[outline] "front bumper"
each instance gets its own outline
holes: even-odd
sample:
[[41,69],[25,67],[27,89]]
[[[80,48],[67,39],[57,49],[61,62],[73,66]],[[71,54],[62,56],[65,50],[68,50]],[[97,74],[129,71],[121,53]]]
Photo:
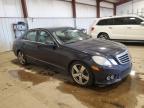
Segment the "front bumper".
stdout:
[[[95,81],[96,84],[100,84],[109,85],[120,81],[126,77],[128,76],[131,71],[132,67],[132,63],[128,63],[128,64],[113,66],[114,67],[103,67],[102,66],[101,71],[97,72],[93,70],[91,71],[94,73]],[[113,79],[109,79],[109,80],[106,78],[113,75],[114,77]]]

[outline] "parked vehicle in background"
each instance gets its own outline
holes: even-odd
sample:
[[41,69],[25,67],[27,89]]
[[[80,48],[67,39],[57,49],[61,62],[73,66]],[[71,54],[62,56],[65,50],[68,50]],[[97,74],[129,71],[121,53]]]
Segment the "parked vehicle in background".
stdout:
[[130,41],[134,40],[137,41],[144,40],[144,18],[137,16],[132,15],[130,16],[117,16],[104,18],[100,18],[94,22],[92,26],[90,31],[90,35],[93,37],[106,39],[127,40],[132,40]]
[[29,30],[25,35],[19,38],[15,41],[13,46],[13,50],[15,54],[18,58],[19,62],[24,65],[28,63],[33,61],[47,64],[65,72],[68,72],[68,76],[69,74],[77,84],[84,86],[89,86],[93,84],[93,83],[100,84],[112,84],[122,80],[123,79],[128,76],[131,71],[132,65],[131,59],[129,55],[128,50],[125,45],[115,42],[107,40],[103,40],[90,38],[90,36],[77,29],[76,29],[68,27],[64,28],[53,28],[45,29],[47,28],[35,29]]

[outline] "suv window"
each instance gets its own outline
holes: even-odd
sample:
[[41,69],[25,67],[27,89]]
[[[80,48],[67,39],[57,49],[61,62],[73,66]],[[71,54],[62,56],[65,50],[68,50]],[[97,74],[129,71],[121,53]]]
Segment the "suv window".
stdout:
[[135,17],[124,17],[122,18],[114,18],[114,25],[138,25],[142,22],[144,21],[140,19]]
[[126,25],[127,23],[127,19],[125,18],[114,18],[114,25]]
[[51,38],[50,34],[45,31],[39,31],[38,43],[39,42],[46,44],[44,43],[49,42],[53,42],[54,41],[52,37]]
[[127,20],[127,24],[132,25],[140,25],[141,23],[142,21],[143,23],[143,20],[139,18],[133,17],[128,17]]
[[32,41],[36,41],[37,33],[37,31],[29,31],[26,36],[25,39],[28,40]]
[[113,25],[113,19],[102,19],[104,20],[100,20],[97,25]]

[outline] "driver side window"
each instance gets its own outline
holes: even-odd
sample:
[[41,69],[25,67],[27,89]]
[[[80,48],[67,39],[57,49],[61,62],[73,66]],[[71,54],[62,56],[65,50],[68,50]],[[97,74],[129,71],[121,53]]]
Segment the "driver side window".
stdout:
[[38,43],[39,42],[40,42],[44,44],[47,42],[54,42],[51,36],[50,37],[50,33],[49,35],[46,31],[39,31]]

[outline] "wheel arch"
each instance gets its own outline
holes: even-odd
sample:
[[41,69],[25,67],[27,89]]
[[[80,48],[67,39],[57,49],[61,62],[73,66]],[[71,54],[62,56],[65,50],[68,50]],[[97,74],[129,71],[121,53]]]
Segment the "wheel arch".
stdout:
[[110,35],[106,32],[102,32],[98,33],[97,37],[98,39],[100,35],[104,33],[108,35],[108,36]]

